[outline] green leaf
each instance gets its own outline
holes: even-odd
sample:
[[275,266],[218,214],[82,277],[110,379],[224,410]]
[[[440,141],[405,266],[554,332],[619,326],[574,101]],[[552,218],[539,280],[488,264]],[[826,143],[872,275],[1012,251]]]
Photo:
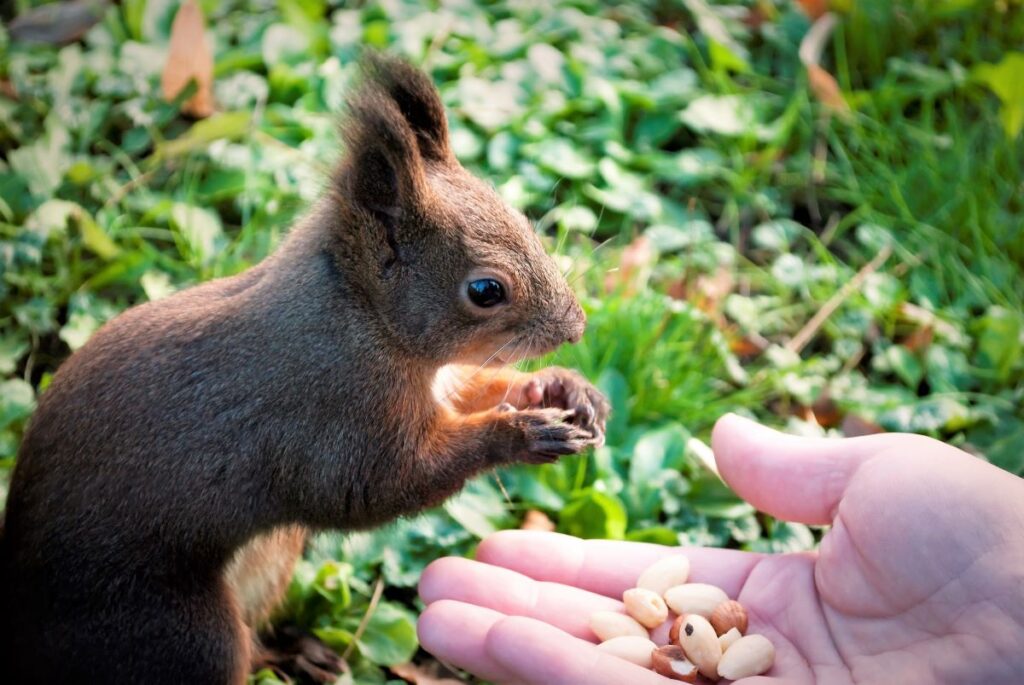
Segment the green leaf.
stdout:
[[562,176],[576,179],[590,177],[596,168],[593,160],[576,145],[565,139],[552,137],[531,146],[524,152],[546,168]]
[[121,250],[117,245],[84,209],[78,216],[79,224],[81,229],[83,242],[93,253],[105,260],[112,260],[120,254]]
[[125,24],[131,37],[136,40],[143,39],[142,29],[144,12],[147,3],[146,0],[123,0],[122,5],[122,11]]
[[484,479],[476,479],[470,483],[457,495],[446,502],[444,507],[448,514],[473,535],[481,539],[497,531],[503,523],[507,523],[508,517],[502,497],[498,490]]
[[807,229],[795,221],[788,219],[778,219],[762,223],[754,227],[752,231],[752,241],[757,247],[779,253],[786,252]]
[[16,331],[9,335],[0,336],[0,376],[5,376],[14,372],[18,363],[28,349],[29,345],[23,334],[19,335],[19,332]]
[[644,235],[659,252],[668,253],[682,250],[715,240],[713,227],[707,220],[700,218],[694,218],[679,224],[655,224],[650,226],[644,231]]
[[68,152],[71,139],[65,124],[55,112],[47,117],[43,134],[37,137],[32,143],[23,145],[8,152],[8,158],[11,168],[25,180],[31,192],[41,198],[50,196],[60,184],[66,171],[72,166],[72,160]]
[[999,413],[994,420],[988,425],[972,431],[968,435],[970,442],[981,450],[985,457],[994,464],[1020,476],[1024,471],[1024,420],[1005,413]]
[[184,239],[187,247],[186,253],[193,264],[199,265],[206,264],[212,261],[216,254],[216,250],[222,236],[223,232],[219,215],[207,209],[183,203],[174,203],[170,214],[172,223]]
[[1015,368],[1020,361],[1024,352],[1022,337],[1024,326],[1024,318],[1018,313],[1002,307],[994,306],[989,308],[985,315],[973,326],[978,333],[975,361],[976,365],[988,372],[990,376],[1000,383],[1008,381]]
[[161,271],[153,270],[149,270],[142,275],[139,282],[147,298],[151,301],[162,299],[174,293],[176,290],[170,279],[169,275]]
[[83,213],[82,207],[76,203],[59,199],[51,199],[40,205],[25,221],[26,228],[39,234],[45,240],[53,234],[62,234],[66,232],[68,220]]
[[35,394],[31,385],[23,380],[19,379],[8,379],[0,383],[0,431],[16,422],[28,417],[35,407]]
[[754,513],[754,508],[749,504],[743,501],[717,477],[706,475],[692,482],[692,488],[688,501],[696,512],[713,517],[734,519]]
[[610,401],[612,408],[607,424],[607,439],[610,444],[616,444],[624,438],[630,416],[630,390],[626,378],[616,368],[608,367],[602,371],[595,384]]
[[598,217],[589,207],[583,206],[575,206],[565,207],[559,208],[557,219],[559,225],[563,230],[574,231],[578,231],[584,233],[592,233],[597,229],[598,221]]
[[314,627],[313,631],[314,635],[329,647],[340,653],[345,651],[354,639],[354,633],[347,629],[335,626]]
[[583,538],[621,539],[625,536],[627,521],[626,509],[621,501],[616,496],[590,488],[579,493],[564,507],[559,517],[559,530],[570,535]]
[[306,35],[303,31],[290,24],[278,23],[268,27],[263,34],[262,47],[262,53],[264,64],[269,68],[282,64],[293,65],[308,60],[309,56],[307,51],[308,43]]
[[630,541],[637,542],[651,543],[669,546],[677,546],[680,542],[678,532],[665,527],[652,527],[643,529],[632,531],[627,534],[625,539]]
[[282,14],[289,23],[303,26],[313,22],[321,21],[324,17],[326,9],[326,4],[325,0],[277,0],[277,4]]
[[924,370],[920,361],[915,354],[901,344],[892,344],[880,355],[876,355],[871,362],[876,370],[893,373],[906,385],[911,388],[916,388],[923,377]]
[[894,431],[936,434],[940,431],[949,433],[961,430],[977,422],[978,418],[967,405],[948,396],[932,396],[916,402],[905,403],[890,409],[879,415],[877,422],[888,430]]
[[362,636],[357,644],[362,655],[378,665],[391,666],[409,661],[420,645],[417,640],[415,618],[412,612],[393,602],[381,602],[377,606]]
[[806,525],[778,520],[771,520],[769,526],[769,535],[765,538],[756,540],[749,544],[748,549],[752,551],[777,554],[803,552],[812,550],[816,544],[813,533]]
[[1023,52],[1007,52],[998,64],[983,63],[975,66],[972,72],[973,77],[992,91],[1001,100],[1000,118],[1006,135],[1012,139],[1017,137],[1024,128],[1024,56]]
[[652,481],[664,470],[677,470],[682,466],[687,443],[691,434],[678,423],[671,423],[660,428],[644,433],[635,445],[630,463],[630,482],[636,486]]
[[760,137],[762,131],[752,101],[747,97],[736,95],[703,95],[690,103],[680,114],[680,120],[694,131],[732,137],[748,135]]
[[933,344],[927,350],[925,363],[928,382],[934,392],[954,392],[967,390],[971,387],[973,380],[967,356],[961,351],[941,345]]
[[732,31],[741,31],[741,24],[734,19],[730,21],[725,18],[724,8],[717,5],[713,6],[703,0],[683,0],[683,3],[694,16],[700,30],[708,40],[709,52],[713,65],[718,68],[736,71],[749,71],[747,60],[748,53],[745,47],[732,37]]
[[160,143],[149,161],[151,164],[201,151],[205,151],[213,141],[224,139],[238,140],[251,132],[252,111],[236,111],[220,113],[195,123],[182,135],[175,139]]

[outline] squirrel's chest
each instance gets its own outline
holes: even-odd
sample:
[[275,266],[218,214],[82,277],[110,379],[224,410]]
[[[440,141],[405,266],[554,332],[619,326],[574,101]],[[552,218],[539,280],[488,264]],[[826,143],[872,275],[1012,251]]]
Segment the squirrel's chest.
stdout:
[[435,401],[438,405],[448,409],[454,409],[453,399],[460,389],[460,380],[454,369],[450,366],[443,366],[437,372],[432,382],[431,389],[432,394]]

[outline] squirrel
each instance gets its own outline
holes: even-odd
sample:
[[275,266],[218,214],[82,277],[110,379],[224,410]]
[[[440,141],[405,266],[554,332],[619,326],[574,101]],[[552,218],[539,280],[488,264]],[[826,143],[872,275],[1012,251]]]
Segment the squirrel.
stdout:
[[609,402],[578,373],[554,366],[528,375],[507,365],[581,340],[586,318],[573,292],[527,219],[461,166],[450,148],[444,107],[430,77],[400,58],[367,55],[341,124],[344,152],[321,196],[271,255],[248,270],[130,308],[103,326],[54,376],[27,427],[12,476],[0,543],[0,681],[12,683],[239,684],[248,676],[256,631],[281,598],[310,530],[370,528],[440,503],[476,474],[508,464],[549,462],[602,441]]

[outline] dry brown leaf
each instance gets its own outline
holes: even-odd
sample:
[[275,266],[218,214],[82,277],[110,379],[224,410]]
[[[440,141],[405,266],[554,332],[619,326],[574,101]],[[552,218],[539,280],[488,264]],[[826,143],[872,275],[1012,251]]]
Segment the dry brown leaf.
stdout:
[[165,100],[171,101],[195,79],[197,89],[194,95],[182,105],[182,112],[200,118],[213,114],[214,106],[212,89],[214,63],[212,53],[205,32],[205,20],[201,9],[194,0],[186,0],[179,8],[172,25],[169,52],[161,80],[162,93]]
[[903,339],[901,344],[909,350],[915,352],[927,349],[933,341],[935,332],[933,327],[929,326],[924,326],[916,329]]
[[811,408],[815,421],[821,426],[825,428],[831,428],[839,425],[843,417],[841,411],[836,403],[830,396],[826,390],[819,397],[812,405]]
[[814,20],[818,18],[828,11],[828,0],[798,0],[798,3],[810,19]]
[[964,342],[964,336],[955,326],[937,317],[935,313],[905,301],[900,306],[899,312],[902,319],[919,326],[927,327],[944,339],[956,342]]
[[550,532],[555,530],[555,525],[546,514],[538,510],[531,510],[527,511],[520,528],[524,530],[533,530]]
[[843,419],[841,426],[841,430],[846,437],[854,437],[882,433],[886,432],[884,428],[872,422],[852,414],[847,414]]
[[446,677],[439,677],[440,666],[437,662],[432,661],[422,664],[417,664],[411,662],[390,667],[391,671],[397,676],[408,682],[418,685],[464,685],[460,680]]
[[721,266],[713,275],[702,275],[697,278],[696,289],[700,296],[695,305],[709,315],[716,315],[721,312],[722,305],[727,296],[733,292],[735,285],[735,280],[731,269]]
[[847,113],[850,109],[835,78],[826,70],[816,64],[808,64],[807,67],[809,84],[812,92],[817,99],[830,110],[837,113]]
[[730,350],[734,355],[747,358],[754,357],[761,354],[764,350],[764,346],[757,341],[747,336],[735,335],[728,336]]

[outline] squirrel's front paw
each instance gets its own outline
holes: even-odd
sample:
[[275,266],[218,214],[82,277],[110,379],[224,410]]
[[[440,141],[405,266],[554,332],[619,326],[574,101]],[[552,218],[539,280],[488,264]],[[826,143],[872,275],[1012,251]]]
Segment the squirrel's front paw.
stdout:
[[567,410],[573,413],[570,418],[573,423],[587,432],[590,444],[601,446],[604,442],[606,420],[610,411],[610,404],[601,392],[579,373],[571,370],[559,367],[552,367],[536,372],[524,386],[524,399],[528,407],[553,407]]
[[503,413],[504,419],[513,430],[516,436],[517,448],[512,455],[513,460],[534,463],[547,463],[556,461],[559,456],[580,453],[594,441],[590,432],[570,422],[575,412],[560,409],[548,408],[518,411],[513,410]]

